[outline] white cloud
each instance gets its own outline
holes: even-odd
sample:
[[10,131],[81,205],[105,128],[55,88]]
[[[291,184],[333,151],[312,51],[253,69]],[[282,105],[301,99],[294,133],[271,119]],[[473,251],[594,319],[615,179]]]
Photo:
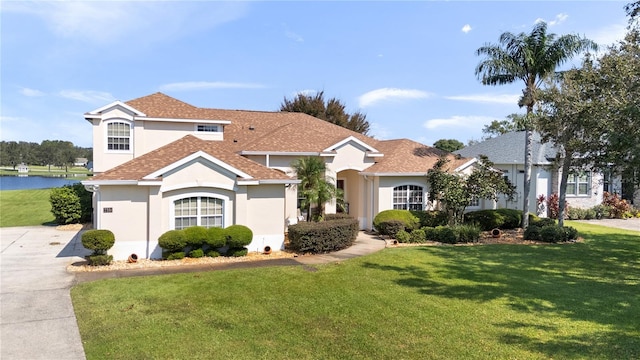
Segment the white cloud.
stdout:
[[496,119],[495,117],[481,116],[459,116],[455,115],[448,118],[439,118],[427,120],[423,125],[426,129],[434,130],[433,129],[444,127],[460,127],[476,129]]
[[605,47],[616,43],[624,39],[627,31],[626,24],[621,23],[619,24],[614,24],[589,32],[587,32],[586,37],[594,41],[601,47],[600,50],[606,50]]
[[472,28],[469,24],[465,24],[462,28],[461,31],[465,33],[471,32]]
[[165,84],[160,86],[160,90],[165,91],[186,91],[195,90],[218,89],[253,89],[264,88],[265,86],[260,84],[250,83],[221,82],[220,82],[193,81],[191,82],[185,82],[173,83]]
[[514,94],[473,94],[469,95],[449,96],[445,97],[445,99],[451,100],[472,102],[479,103],[486,103],[509,104],[517,104],[520,98],[520,95]]
[[384,88],[383,88],[365,93],[359,97],[359,106],[363,108],[385,100],[420,99],[428,98],[433,95],[424,91],[413,89]]
[[20,90],[20,94],[21,94],[28,97],[36,97],[43,96],[46,94],[45,93],[39,90],[28,88],[23,88]]
[[94,104],[107,103],[111,102],[115,100],[114,96],[107,92],[95,91],[62,90],[57,94],[60,96],[69,99],[90,103]]
[[562,23],[569,17],[568,15],[564,13],[559,13],[561,14],[557,14],[553,20],[546,21],[546,20],[542,18],[538,18],[533,22],[536,24],[542,22],[547,22],[547,23],[550,27],[561,24]]
[[244,16],[248,5],[240,2],[178,2],[162,1],[158,2],[140,1],[60,1],[38,2],[3,2],[3,11],[24,13],[41,18],[54,34],[63,38],[79,39],[102,43],[116,42],[125,39],[142,38],[146,41],[166,41],[167,38],[176,37],[196,31],[217,26]]

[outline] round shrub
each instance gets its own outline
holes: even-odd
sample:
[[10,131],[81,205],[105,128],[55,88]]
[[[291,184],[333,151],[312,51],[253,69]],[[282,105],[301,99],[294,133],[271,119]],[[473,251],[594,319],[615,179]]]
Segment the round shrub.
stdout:
[[550,218],[539,218],[539,220],[530,224],[531,225],[541,227],[556,225],[556,221],[554,219]]
[[231,248],[241,248],[250,244],[253,238],[253,232],[247,227],[243,225],[232,225],[224,229],[224,233],[226,240],[226,244]]
[[500,213],[495,210],[481,210],[477,211],[474,211],[464,214],[464,223],[469,224],[477,224],[483,231],[487,231],[491,230],[495,228],[502,228],[505,222],[506,218],[503,214]]
[[388,230],[384,224],[393,221],[402,223],[402,224],[406,230],[410,231],[419,227],[419,221],[417,217],[412,214],[409,210],[392,209],[383,211],[377,214],[374,219],[373,224],[377,231],[382,235],[389,235]]
[[420,227],[429,227],[444,226],[448,224],[449,218],[447,212],[437,210],[425,211],[420,211],[410,210],[411,214],[418,218]]
[[563,229],[555,225],[548,225],[550,226],[545,226],[540,229],[540,235],[541,241],[553,243],[565,241],[565,233]]
[[200,258],[204,256],[204,251],[200,248],[193,250],[188,253],[190,254],[188,254],[190,258]]
[[229,248],[226,253],[225,255],[229,257],[239,257],[246,256],[248,253],[248,249],[244,248]]
[[397,232],[395,238],[399,243],[406,243],[410,242],[411,236],[409,233],[404,230],[401,230]]
[[169,230],[163,234],[159,237],[158,242],[160,247],[171,252],[177,252],[182,250],[186,245],[186,238],[185,233],[181,230]]
[[521,210],[503,208],[494,210],[505,218],[504,219],[501,229],[515,229],[521,226],[522,220],[523,215]]
[[115,237],[113,233],[109,230],[87,230],[82,234],[81,239],[82,244],[85,248],[93,251],[93,255],[99,255],[104,254],[114,245],[115,241]]
[[185,238],[186,245],[190,246],[194,248],[199,248],[203,246],[207,240],[208,234],[207,228],[200,226],[194,226],[192,227],[188,227],[183,230]]
[[403,221],[397,220],[390,220],[388,221],[380,222],[377,227],[378,231],[381,235],[386,235],[395,238],[400,231],[405,231],[405,225]]
[[565,233],[565,241],[574,240],[576,240],[578,237],[578,230],[573,227],[568,226],[564,226],[563,229]]
[[457,239],[455,232],[448,226],[439,226],[435,228],[437,237],[437,241],[444,243],[455,244]]
[[168,260],[179,260],[184,258],[185,257],[185,253],[181,251],[177,251],[177,252],[170,253],[166,258]]
[[424,231],[425,235],[425,239],[429,241],[438,241],[438,231],[434,228],[436,227],[423,227],[422,230]]
[[541,235],[540,233],[541,227],[533,225],[531,225],[526,228],[524,232],[523,237],[525,240],[529,240],[540,241],[541,239]]
[[424,230],[420,229],[415,229],[417,230],[413,230],[410,234],[410,242],[413,243],[425,243],[426,241],[426,235]]
[[61,225],[79,222],[82,216],[82,209],[79,196],[75,193],[73,189],[69,187],[52,188],[51,190],[49,199],[51,206],[51,211],[55,218],[57,224]]
[[213,227],[208,229],[207,230],[207,234],[206,243],[212,248],[220,248],[226,246],[226,240],[225,236],[224,229],[219,227]]

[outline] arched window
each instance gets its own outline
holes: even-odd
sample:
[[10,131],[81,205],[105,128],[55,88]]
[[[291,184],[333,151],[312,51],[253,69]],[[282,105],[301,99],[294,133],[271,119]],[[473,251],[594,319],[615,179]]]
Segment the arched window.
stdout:
[[130,150],[131,136],[131,127],[128,123],[120,122],[111,122],[107,124],[107,150],[119,150],[128,151]]
[[415,185],[404,185],[393,188],[393,209],[418,210],[424,210],[423,193],[423,187]]
[[174,219],[175,229],[178,230],[193,226],[202,226],[207,228],[214,227],[223,227],[224,221],[224,200],[210,197],[190,197],[174,201]]

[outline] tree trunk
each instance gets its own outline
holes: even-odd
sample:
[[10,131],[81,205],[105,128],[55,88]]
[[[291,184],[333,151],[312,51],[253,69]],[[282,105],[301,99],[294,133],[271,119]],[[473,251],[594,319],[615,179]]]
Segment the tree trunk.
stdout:
[[558,213],[558,226],[563,228],[564,224],[564,220],[566,209],[566,190],[571,163],[571,157],[565,152],[564,157],[562,161],[562,172],[560,186],[559,194]]
[[524,230],[528,226],[529,220],[529,198],[531,183],[532,159],[532,145],[533,133],[528,127],[525,131],[525,158],[524,162],[525,172],[524,180],[523,197],[523,212],[522,227]]

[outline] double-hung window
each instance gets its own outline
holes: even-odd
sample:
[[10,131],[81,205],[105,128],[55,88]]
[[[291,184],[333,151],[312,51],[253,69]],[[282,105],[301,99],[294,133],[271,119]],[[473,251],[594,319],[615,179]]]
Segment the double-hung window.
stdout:
[[210,197],[190,197],[174,201],[174,225],[176,230],[178,230],[193,226],[202,226],[207,228],[214,227],[223,227],[224,221],[224,200]]
[[404,185],[393,188],[393,209],[416,210],[424,210],[423,193],[423,188],[419,186],[413,185]]
[[111,122],[107,124],[107,150],[116,150],[129,151],[131,142],[131,128],[130,124],[122,122]]
[[591,177],[589,172],[583,172],[575,174],[569,174],[567,182],[566,194],[570,196],[586,196],[590,194],[590,183]]

